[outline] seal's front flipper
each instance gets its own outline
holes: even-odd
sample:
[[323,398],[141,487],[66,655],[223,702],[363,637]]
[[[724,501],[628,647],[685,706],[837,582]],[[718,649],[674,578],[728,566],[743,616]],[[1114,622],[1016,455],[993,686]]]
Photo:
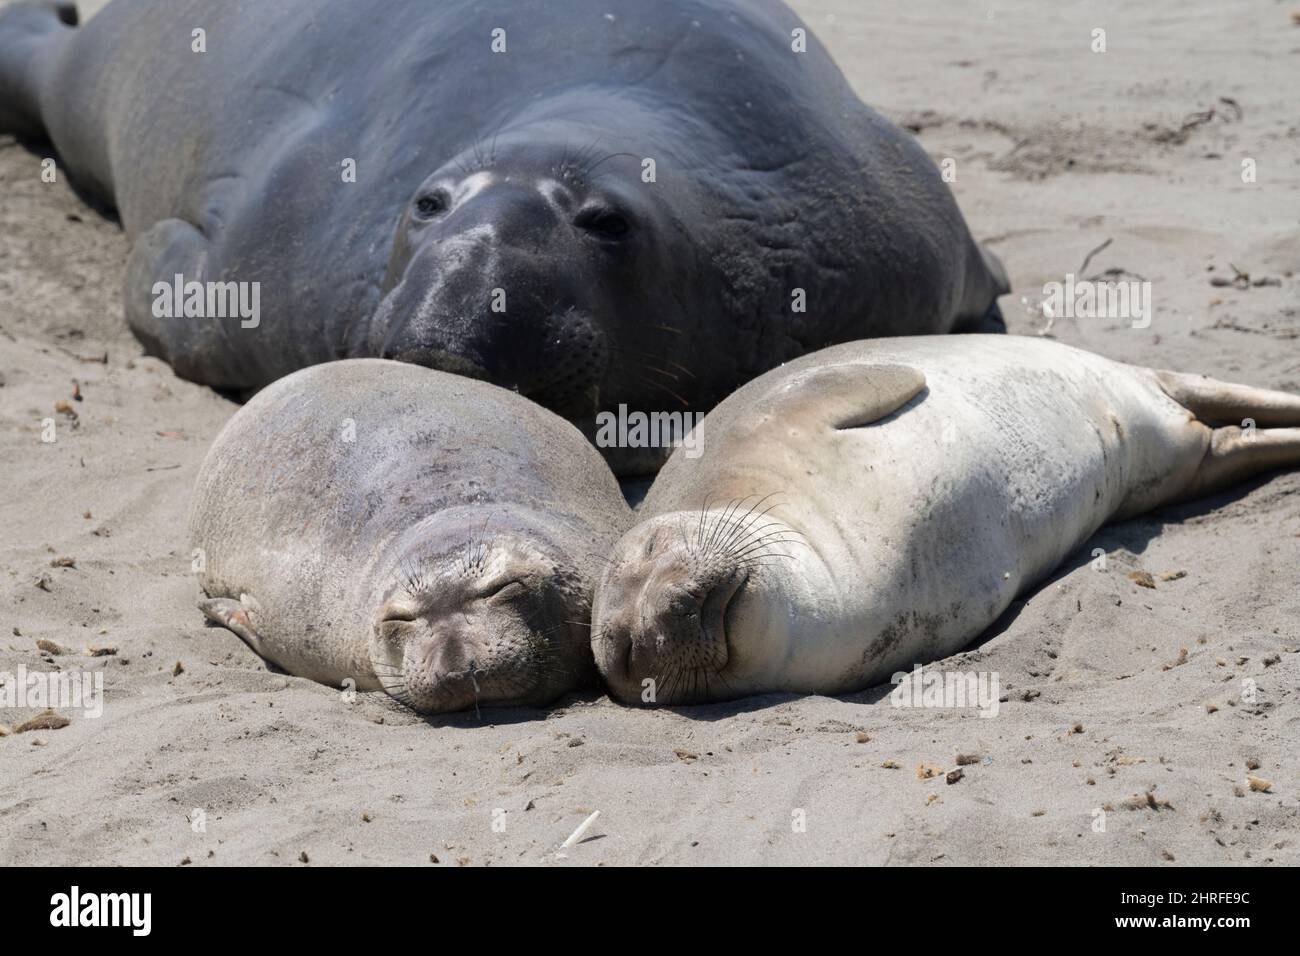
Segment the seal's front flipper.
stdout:
[[793,377],[768,399],[777,418],[784,423],[802,422],[806,427],[828,427],[839,430],[862,427],[881,420],[897,411],[922,392],[926,385],[925,375],[916,367],[890,364],[843,364],[818,367]]
[[19,2],[0,10],[0,132],[33,139],[46,137],[46,127],[40,104],[41,93],[61,42],[78,22],[75,6],[71,3],[58,3],[42,0],[42,2]]
[[242,601],[229,598],[209,598],[199,602],[198,607],[209,620],[232,631],[244,641],[252,650],[265,660],[270,660],[261,637],[254,628],[249,617],[249,608]]
[[965,334],[978,333],[1000,334],[1006,332],[1005,320],[996,298],[1011,291],[1006,271],[999,258],[983,245],[974,245],[971,259],[968,264],[967,286],[962,309],[954,323],[952,332]]
[[994,302],[980,318],[963,322],[953,328],[953,333],[966,334],[1002,334],[1006,332],[1006,323],[1002,312],[998,303]]
[[[159,221],[137,237],[129,257],[124,282],[124,298],[127,321],[148,352],[168,362],[181,377],[220,389],[235,390],[252,387],[257,381],[236,359],[242,352],[229,337],[242,331],[239,316],[186,315],[184,306],[190,283],[206,283],[218,271],[213,264],[209,239],[194,224],[178,218]],[[178,275],[182,289],[176,291]]]

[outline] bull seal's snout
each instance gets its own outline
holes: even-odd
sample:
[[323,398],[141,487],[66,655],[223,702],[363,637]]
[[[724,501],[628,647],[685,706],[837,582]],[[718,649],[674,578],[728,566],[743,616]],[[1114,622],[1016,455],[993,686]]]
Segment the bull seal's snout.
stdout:
[[608,346],[597,316],[609,310],[600,308],[596,267],[590,252],[576,244],[571,227],[542,203],[540,197],[514,187],[489,186],[477,197],[409,231],[395,246],[386,295],[371,321],[370,344],[376,355],[482,379],[516,391],[562,413],[572,409],[606,371]]

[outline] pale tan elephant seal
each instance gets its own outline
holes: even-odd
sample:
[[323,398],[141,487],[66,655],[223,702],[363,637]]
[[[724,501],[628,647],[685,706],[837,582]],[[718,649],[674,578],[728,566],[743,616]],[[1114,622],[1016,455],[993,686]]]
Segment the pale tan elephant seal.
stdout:
[[260,656],[292,674],[330,684],[383,690],[420,712],[444,712],[482,705],[543,704],[595,678],[588,629],[590,595],[604,556],[630,522],[630,513],[605,462],[573,426],[524,398],[489,384],[397,362],[366,358],[323,364],[299,371],[269,386],[235,414],[208,451],[196,485],[189,527],[202,564],[203,613],[234,631]]
[[884,681],[893,673],[957,651],[993,622],[1018,595],[1045,577],[1105,522],[1220,489],[1269,469],[1300,464],[1300,397],[1192,376],[1125,365],[1053,342],[1023,337],[970,336],[958,339],[915,337],[844,344],[804,357],[746,384],[706,417],[700,456],[673,455],[646,496],[637,524],[621,539],[598,587],[593,609],[593,644],[598,667],[616,698],[629,702],[697,702],[768,692],[847,693]]

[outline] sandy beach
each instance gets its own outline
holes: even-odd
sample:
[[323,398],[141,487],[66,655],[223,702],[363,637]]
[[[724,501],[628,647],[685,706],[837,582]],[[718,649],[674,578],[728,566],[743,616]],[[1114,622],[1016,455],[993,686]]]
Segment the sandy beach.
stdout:
[[[1297,865],[1300,848],[1300,473],[1271,475],[1222,495],[1107,527],[964,652],[935,667],[998,674],[998,711],[891,707],[888,685],[846,698],[770,696],[708,707],[632,710],[590,691],[544,711],[510,709],[424,719],[381,695],[349,695],[270,670],[232,632],[204,625],[184,527],[192,485],[206,448],[238,406],[144,355],[122,317],[121,284],[128,247],[118,226],[81,202],[64,181],[42,182],[40,153],[0,139],[0,677],[30,671],[103,672],[103,716],[67,710],[68,725],[16,731],[41,708],[0,708],[0,862],[9,864],[314,865],[886,864]],[[1044,333],[1043,285],[1086,267],[1151,282],[1152,323],[1056,318],[1049,335],[1120,360],[1300,393],[1300,124],[1294,104],[1300,52],[1300,4],[1245,0],[1071,3],[794,2],[865,100],[915,133],[936,162],[954,160],[956,195],[973,233],[1003,259],[1014,289],[1000,301],[1013,335]],[[595,810],[601,814],[580,842],[557,855],[558,846]],[[1092,52],[1096,28],[1105,29],[1106,53]]]

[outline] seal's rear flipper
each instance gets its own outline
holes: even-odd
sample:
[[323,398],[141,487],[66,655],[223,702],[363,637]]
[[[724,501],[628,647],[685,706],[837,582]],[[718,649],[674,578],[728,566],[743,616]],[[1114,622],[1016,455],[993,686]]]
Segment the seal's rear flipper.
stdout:
[[252,650],[265,660],[270,660],[265,650],[263,640],[253,627],[248,615],[248,609],[241,601],[230,598],[209,598],[199,602],[198,607],[209,620],[232,631],[244,641]]
[[1200,420],[1208,424],[1233,424],[1248,428],[1248,420],[1258,427],[1300,426],[1300,396],[1289,393],[1224,382],[1198,375],[1159,370],[1153,370],[1160,387],[1172,399],[1187,409]]
[[1226,489],[1256,475],[1281,468],[1300,467],[1300,428],[1243,429],[1235,426],[1214,428],[1205,455],[1186,487],[1176,496],[1180,500],[1190,500]]
[[22,2],[0,9],[0,133],[8,133],[23,138],[45,138],[46,130],[40,103],[40,96],[45,74],[55,58],[60,42],[78,22],[75,4],[40,0],[40,2]]
[[866,426],[885,418],[907,404],[925,388],[926,378],[920,370],[910,366],[886,364],[843,364],[818,367],[795,376],[769,398],[784,425],[800,418],[807,427],[819,426],[842,430]]
[[1152,370],[1161,391],[1193,414],[1200,424],[1193,427],[1213,426],[1204,457],[1187,485],[1177,496],[1181,499],[1192,499],[1227,488],[1257,474],[1284,467],[1300,467],[1300,426],[1300,395],[1224,382],[1202,376],[1161,370]]

